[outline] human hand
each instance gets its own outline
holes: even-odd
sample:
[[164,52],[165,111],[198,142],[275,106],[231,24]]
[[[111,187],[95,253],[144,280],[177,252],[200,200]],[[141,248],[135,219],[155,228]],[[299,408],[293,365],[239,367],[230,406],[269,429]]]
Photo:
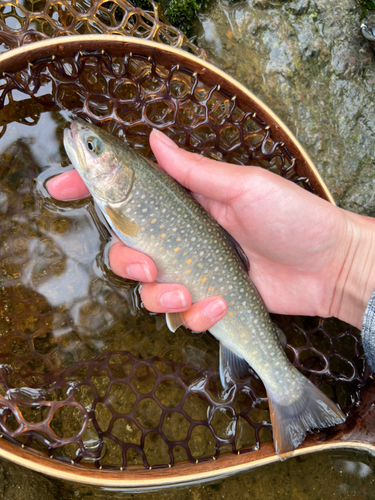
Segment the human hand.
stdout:
[[[292,183],[261,168],[232,165],[218,162],[181,150],[166,135],[154,130],[150,137],[150,143],[159,165],[190,191],[203,206],[240,244],[251,262],[250,275],[264,300],[269,311],[284,314],[336,316],[360,327],[364,309],[375,285],[375,266],[370,252],[374,227],[372,220],[344,211],[305,191]],[[194,331],[207,330],[226,313],[226,305],[222,299],[214,296],[192,306],[189,291],[181,285],[155,283],[158,271],[150,258],[116,241],[111,248],[109,258],[112,270],[118,275],[143,282],[141,297],[146,308],[154,312],[171,312],[184,311],[185,324]],[[90,194],[75,170],[52,179],[47,185],[52,197],[65,200],[81,198]]]

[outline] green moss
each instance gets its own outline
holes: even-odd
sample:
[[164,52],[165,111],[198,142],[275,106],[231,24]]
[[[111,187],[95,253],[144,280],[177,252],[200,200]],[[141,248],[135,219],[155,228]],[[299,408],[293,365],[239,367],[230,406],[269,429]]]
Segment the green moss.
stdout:
[[[197,14],[205,10],[210,3],[210,0],[160,0],[158,3],[160,4],[165,17],[173,26],[181,30],[189,37],[192,33],[194,19],[197,17]],[[152,10],[152,7],[148,0],[131,0],[132,4],[145,10]]]
[[366,15],[368,11],[374,11],[375,9],[375,0],[359,0],[359,2],[362,6],[362,17],[363,19]]
[[171,24],[177,28],[181,30],[188,36],[190,35],[193,27],[193,22],[199,12],[201,12],[206,9],[209,4],[209,0],[172,0],[169,5],[165,13],[166,17]]

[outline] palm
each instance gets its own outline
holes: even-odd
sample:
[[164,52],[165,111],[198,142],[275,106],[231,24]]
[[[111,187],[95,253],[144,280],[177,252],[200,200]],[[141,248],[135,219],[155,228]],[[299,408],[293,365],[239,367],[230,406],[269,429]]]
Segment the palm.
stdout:
[[[341,260],[337,254],[337,241],[341,240],[339,233],[345,230],[341,213],[326,202],[317,199],[287,181],[257,169],[250,168],[248,172],[243,172],[241,188],[228,184],[228,191],[233,195],[226,201],[217,201],[198,195],[198,200],[206,209],[239,243],[247,255],[251,264],[251,275],[269,310],[275,312],[313,315],[326,310],[328,315],[334,289],[334,283],[339,273]],[[332,287],[327,286],[326,277],[328,270],[332,280]]]

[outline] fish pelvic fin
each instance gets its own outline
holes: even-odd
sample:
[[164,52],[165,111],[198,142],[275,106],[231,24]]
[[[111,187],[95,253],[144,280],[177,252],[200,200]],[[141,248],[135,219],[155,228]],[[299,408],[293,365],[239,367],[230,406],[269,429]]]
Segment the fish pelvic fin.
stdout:
[[178,312],[176,313],[166,313],[166,322],[168,327],[170,331],[174,333],[180,326],[184,326],[184,320],[183,313]]
[[275,450],[282,460],[285,459],[287,454],[299,446],[304,440],[307,432],[340,424],[344,422],[346,418],[344,414],[335,403],[324,394],[304,376],[300,374],[301,378],[299,381],[301,389],[300,396],[291,403],[282,404],[271,392],[267,390],[268,395]]

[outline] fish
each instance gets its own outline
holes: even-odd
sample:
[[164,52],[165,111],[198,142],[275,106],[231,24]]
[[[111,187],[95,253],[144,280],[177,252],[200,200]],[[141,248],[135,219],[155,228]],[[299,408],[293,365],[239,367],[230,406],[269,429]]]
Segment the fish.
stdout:
[[[188,289],[194,302],[213,296],[221,296],[227,303],[227,314],[208,331],[220,342],[219,365],[220,378],[224,389],[228,390],[235,379],[242,376],[251,367],[262,381],[267,390],[275,451],[282,458],[287,456],[304,441],[307,432],[344,423],[345,416],[339,407],[295,368],[286,355],[279,329],[271,319],[263,301],[225,231],[182,186],[155,164],[147,160],[124,142],[92,124],[75,120],[64,131],[64,146],[68,157],[86,185],[113,232],[127,245],[149,256],[157,266],[157,282],[182,284]],[[181,312],[166,315],[167,326],[173,332],[184,323]]]

